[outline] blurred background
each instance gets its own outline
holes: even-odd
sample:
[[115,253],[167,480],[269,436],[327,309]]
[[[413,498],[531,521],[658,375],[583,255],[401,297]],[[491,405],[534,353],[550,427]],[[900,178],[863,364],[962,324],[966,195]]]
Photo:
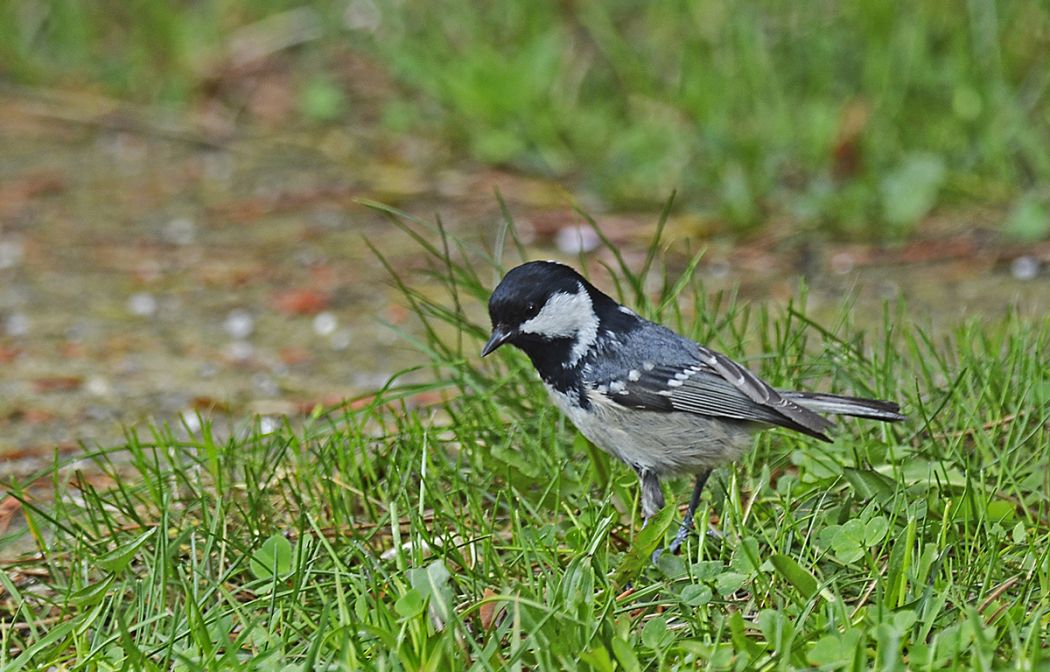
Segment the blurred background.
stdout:
[[53,454],[120,438],[122,424],[149,419],[192,427],[204,416],[279,418],[363,394],[421,358],[390,329],[413,327],[369,241],[411,280],[422,256],[416,243],[360,200],[380,201],[431,221],[437,213],[454,235],[490,251],[502,220],[497,189],[534,254],[572,259],[598,246],[576,207],[588,212],[629,258],[641,254],[671,193],[677,191],[666,235],[670,263],[706,248],[700,272],[711,289],[738,287],[745,299],[786,301],[806,279],[815,309],[855,296],[860,313],[902,296],[911,315],[934,324],[1013,310],[1043,313],[1050,304],[1050,4],[1028,0],[804,2],[562,2],[362,0],[4,0],[0,5],[0,435],[1,475],[25,471]]

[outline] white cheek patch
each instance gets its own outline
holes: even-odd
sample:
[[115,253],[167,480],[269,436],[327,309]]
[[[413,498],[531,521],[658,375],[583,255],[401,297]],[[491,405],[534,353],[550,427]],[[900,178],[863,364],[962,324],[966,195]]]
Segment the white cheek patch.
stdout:
[[594,344],[597,338],[599,320],[594,312],[592,302],[585,288],[580,284],[576,293],[558,292],[550,297],[536,316],[523,323],[519,328],[521,332],[534,334],[548,338],[571,338],[575,339],[570,358],[566,366],[574,366]]

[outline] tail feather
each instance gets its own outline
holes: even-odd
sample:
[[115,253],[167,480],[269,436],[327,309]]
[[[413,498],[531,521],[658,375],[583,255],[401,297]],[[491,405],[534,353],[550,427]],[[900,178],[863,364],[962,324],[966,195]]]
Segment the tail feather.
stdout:
[[901,414],[899,405],[894,402],[828,394],[789,391],[780,393],[784,397],[792,401],[798,405],[813,412],[873,419],[892,422],[903,420],[905,416]]

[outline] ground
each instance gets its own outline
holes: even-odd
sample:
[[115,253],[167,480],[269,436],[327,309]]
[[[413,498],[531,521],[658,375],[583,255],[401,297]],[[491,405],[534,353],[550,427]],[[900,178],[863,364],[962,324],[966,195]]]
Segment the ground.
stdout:
[[[8,96],[0,104],[7,111],[0,133],[4,147],[1,244],[0,355],[3,361],[0,450],[8,456],[2,473],[29,474],[57,448],[69,455],[80,441],[109,443],[121,438],[121,426],[151,419],[177,426],[199,414],[220,419],[297,414],[370,392],[393,373],[424,361],[381,321],[412,330],[414,321],[390,290],[386,271],[363,241],[367,240],[399,267],[419,267],[419,250],[381,215],[362,204],[364,198],[395,205],[427,220],[439,214],[449,229],[469,241],[491,246],[500,219],[498,189],[538,255],[556,255],[559,232],[564,249],[573,247],[575,227],[586,227],[557,183],[489,169],[464,160],[443,166],[441,153],[416,140],[394,139],[367,129],[343,128],[233,141],[212,149],[139,131],[57,120],[36,100]],[[1038,264],[1050,260],[1050,246],[1011,246],[982,228],[994,215],[974,209],[929,220],[927,238],[893,246],[837,243],[774,224],[761,236],[739,241],[704,234],[708,222],[684,212],[669,221],[670,257],[682,260],[703,246],[708,249],[698,271],[712,291],[738,286],[744,298],[780,305],[797,293],[801,277],[809,281],[811,309],[831,308],[850,294],[863,315],[887,299],[906,298],[917,321],[943,327],[965,315],[996,315],[1010,305],[1038,315],[1050,302]],[[657,212],[593,213],[608,235],[634,260],[656,226]],[[1012,263],[1036,264],[1034,278]]]

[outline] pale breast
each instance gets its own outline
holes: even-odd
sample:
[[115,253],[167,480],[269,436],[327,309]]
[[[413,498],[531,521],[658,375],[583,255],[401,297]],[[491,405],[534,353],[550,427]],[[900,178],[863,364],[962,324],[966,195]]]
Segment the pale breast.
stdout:
[[635,468],[647,469],[659,474],[690,473],[737,459],[750,446],[754,425],[732,421],[714,420],[708,417],[684,412],[664,412],[632,410],[615,403],[605,395],[592,390],[587,393],[591,409],[583,410],[564,393],[547,387],[553,402],[591,442]]

